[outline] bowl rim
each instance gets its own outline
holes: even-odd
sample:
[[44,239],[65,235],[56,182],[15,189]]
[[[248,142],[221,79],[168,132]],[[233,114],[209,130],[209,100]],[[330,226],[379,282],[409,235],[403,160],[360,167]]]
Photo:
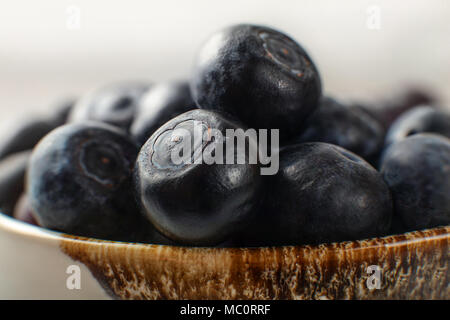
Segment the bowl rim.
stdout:
[[[348,248],[349,250],[374,248],[382,246],[387,247],[402,245],[413,242],[436,240],[444,238],[450,239],[450,226],[443,226],[398,234],[387,235],[387,236],[362,239],[358,240],[327,243],[312,245],[305,244],[301,245],[270,246],[250,247],[202,247],[175,245],[155,244],[139,242],[130,242],[109,240],[78,236],[56,231],[42,227],[34,225],[18,220],[13,217],[0,212],[0,231],[4,231],[12,234],[21,235],[29,238],[47,241],[56,241],[60,242],[65,241],[82,243],[92,245],[105,245],[118,247],[123,246],[128,246],[153,248],[157,247],[190,249],[197,250],[229,250],[233,251],[240,250],[253,250],[273,248],[304,248],[321,250],[325,249],[332,250],[340,250]],[[436,231],[430,235],[427,231]]]
[[[422,264],[435,275],[437,271],[441,275],[421,289],[418,296],[428,299],[448,299],[448,290],[442,287],[442,263],[447,267],[446,253],[450,240],[450,226],[446,226],[379,238],[314,245],[227,248],[211,247],[191,247],[114,241],[74,236],[32,225],[15,219],[0,213],[0,231],[11,237],[19,237],[20,241],[32,242],[59,251],[78,263],[84,264],[109,297],[116,299],[186,299],[246,299],[315,299],[324,296],[333,298],[336,293],[334,289],[348,292],[342,297],[352,298],[355,294],[362,299],[382,299],[392,297],[396,299],[413,299],[408,288],[424,282],[416,279],[416,272],[410,272],[408,277],[396,277],[398,273],[389,271],[403,268],[405,261],[417,261]],[[363,284],[367,282],[368,275],[361,270],[373,265],[388,267],[386,276],[390,278],[380,296],[374,295],[362,287],[353,285],[344,281],[330,287],[330,281],[321,279],[318,283],[320,296],[316,297],[316,287],[311,292],[311,282],[308,275],[311,271],[314,279],[321,275],[333,277],[337,274],[344,274],[348,277],[354,277]],[[175,282],[181,275],[192,274],[183,280],[187,287],[197,289],[179,293],[170,291],[165,276],[167,272]],[[273,273],[281,275],[285,273],[297,283],[294,287],[286,289],[273,277],[263,278]],[[232,291],[211,280],[217,277],[230,280]],[[241,279],[242,275],[251,282],[251,295],[240,286],[246,281]],[[125,280],[129,274],[132,279],[139,279],[140,289],[143,283],[145,289],[136,291],[136,282]],[[267,296],[260,288],[281,288],[275,293],[270,290]],[[415,263],[414,270],[423,270]]]

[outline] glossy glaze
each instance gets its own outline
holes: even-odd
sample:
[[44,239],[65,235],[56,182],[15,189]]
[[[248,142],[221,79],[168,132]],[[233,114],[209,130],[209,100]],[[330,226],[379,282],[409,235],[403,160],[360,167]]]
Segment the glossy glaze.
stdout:
[[[348,242],[327,245],[246,249],[232,248],[188,248],[167,246],[115,243],[68,237],[61,240],[61,249],[72,258],[85,264],[111,297],[122,299],[450,299],[449,276],[449,254],[450,226],[400,235],[362,241]],[[368,289],[366,282],[370,275],[366,269],[372,265],[378,265],[382,269],[381,289]]]
[[[450,299],[449,277],[449,256],[450,226],[382,238],[317,246],[240,249],[210,248],[194,248],[113,242],[68,236],[23,223],[0,214],[0,236],[6,236],[16,243],[26,241],[20,253],[9,251],[10,256],[2,256],[14,265],[26,257],[28,264],[19,264],[16,268],[4,269],[11,272],[7,275],[9,283],[21,284],[22,289],[28,288],[19,297],[30,297],[103,298],[104,294],[97,287],[96,280],[110,297],[121,299],[433,299]],[[65,280],[61,268],[74,263],[81,267],[83,278],[83,290],[68,291],[63,284]],[[369,265],[377,265],[382,268],[381,289],[368,290],[366,283],[370,275],[366,272]],[[16,293],[8,291],[8,296],[18,297]],[[85,271],[90,270],[93,277],[87,277]],[[42,258],[55,259],[50,263]],[[28,254],[24,251],[28,248],[33,249]],[[46,284],[44,292],[40,286]],[[41,264],[46,272],[40,270]]]

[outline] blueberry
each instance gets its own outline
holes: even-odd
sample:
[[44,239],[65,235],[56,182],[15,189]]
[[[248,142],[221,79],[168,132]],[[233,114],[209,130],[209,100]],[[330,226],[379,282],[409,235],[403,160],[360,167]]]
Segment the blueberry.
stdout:
[[27,174],[27,184],[26,188],[31,207],[36,214],[39,225],[48,228],[76,235],[114,240],[138,241],[144,232],[151,232],[151,227],[143,231],[145,219],[139,214],[132,190],[132,172],[138,151],[137,147],[123,131],[115,127],[97,122],[88,122],[81,124],[67,124],[56,129],[43,138],[33,151]]
[[[237,148],[232,155],[234,164],[227,164],[225,148],[221,155],[218,148],[226,139],[226,129],[238,129],[241,125],[216,112],[204,110],[191,110],[171,120],[158,129],[143,146],[139,153],[135,170],[136,187],[143,212],[159,231],[170,239],[186,245],[215,245],[227,239],[244,227],[250,217],[254,205],[258,198],[258,192],[261,182],[258,164],[249,164],[247,153],[242,164],[236,164],[236,159],[241,149]],[[207,156],[217,156],[216,162]],[[180,155],[180,159],[174,158],[174,154]]]
[[199,52],[191,81],[191,88],[194,100],[200,108],[223,111],[237,117],[248,126],[252,128],[280,129],[282,139],[297,133],[301,128],[301,123],[316,109],[321,93],[321,81],[317,70],[312,60],[301,46],[285,34],[267,27],[254,25],[242,24],[230,27],[216,33],[209,39]]
[[450,114],[429,106],[419,106],[408,111],[401,115],[392,125],[387,134],[385,143],[387,146],[391,144],[399,141],[411,135],[419,133],[433,133],[440,134],[450,139]]
[[31,151],[24,151],[22,152],[13,154],[0,161],[0,212],[8,215],[12,215],[16,201],[17,201],[24,190],[24,179],[26,170],[30,156]]
[[328,97],[322,97],[319,108],[307,121],[304,131],[290,143],[315,142],[324,142],[337,145],[352,152],[357,154],[370,162],[375,161],[382,149],[383,145],[384,134],[382,126],[368,113],[361,109],[344,105],[333,99]]
[[192,99],[188,83],[182,82],[173,82],[169,83],[163,83],[152,87],[142,98],[137,108],[135,118],[129,131],[141,147],[158,128],[171,119],[180,114],[195,108],[195,104]]
[[74,107],[69,116],[69,122],[84,122],[88,120],[98,121],[110,124],[118,127],[124,130],[128,130],[132,122],[135,115],[136,108],[141,98],[151,85],[141,82],[126,82],[124,83],[115,83],[98,88],[80,99]]
[[362,239],[386,234],[390,227],[392,212],[392,201],[388,188],[377,171],[361,158],[349,151],[334,145],[319,142],[293,145],[283,148],[280,152],[280,169],[278,174],[266,180],[267,194],[263,203],[253,221],[236,241],[242,246],[256,246],[314,244],[338,241]]
[[11,154],[32,149],[39,141],[43,137],[52,130],[66,122],[68,114],[74,103],[74,99],[66,99],[54,104],[50,109],[52,110],[47,114],[43,114],[23,116],[8,119],[6,122],[2,123],[0,134],[0,160]]
[[381,172],[393,195],[395,218],[406,229],[402,231],[416,230],[450,224],[450,140],[438,135],[425,133],[413,135],[393,144],[385,151],[382,162]]

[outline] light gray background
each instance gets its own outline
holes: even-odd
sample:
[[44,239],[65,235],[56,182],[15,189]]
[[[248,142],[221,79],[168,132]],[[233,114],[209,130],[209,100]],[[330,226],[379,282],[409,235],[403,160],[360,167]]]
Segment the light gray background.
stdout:
[[[4,118],[17,113],[28,115],[30,110],[44,111],[56,99],[69,95],[78,95],[93,87],[112,81],[127,79],[147,79],[154,82],[188,77],[194,55],[198,47],[213,30],[233,23],[244,22],[267,24],[283,30],[297,39],[309,52],[321,71],[325,92],[339,98],[372,100],[387,99],[404,87],[410,85],[420,85],[433,89],[447,104],[450,100],[450,0],[381,1],[352,0],[348,1],[293,1],[230,0],[224,1],[201,0],[195,1],[151,1],[129,0],[125,1],[51,0],[29,1],[20,0],[8,1],[2,0],[0,10],[0,117]],[[380,9],[380,30],[367,28],[368,8],[374,5]],[[80,9],[80,29],[73,29],[66,27],[71,15],[67,10],[71,5]]]

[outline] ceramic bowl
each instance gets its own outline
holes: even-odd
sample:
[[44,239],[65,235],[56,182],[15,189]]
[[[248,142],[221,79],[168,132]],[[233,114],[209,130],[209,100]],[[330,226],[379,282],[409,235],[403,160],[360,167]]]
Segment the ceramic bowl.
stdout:
[[105,299],[111,298],[126,299],[450,299],[449,272],[449,252],[450,226],[379,238],[314,246],[295,246],[256,248],[194,248],[106,241],[72,236],[29,225],[0,214],[0,284],[0,298]]

